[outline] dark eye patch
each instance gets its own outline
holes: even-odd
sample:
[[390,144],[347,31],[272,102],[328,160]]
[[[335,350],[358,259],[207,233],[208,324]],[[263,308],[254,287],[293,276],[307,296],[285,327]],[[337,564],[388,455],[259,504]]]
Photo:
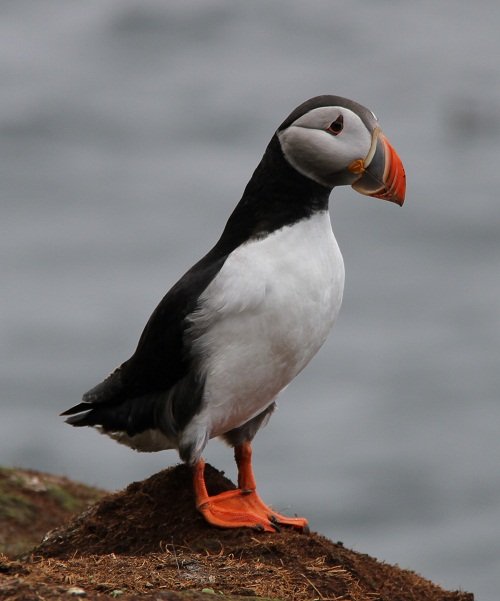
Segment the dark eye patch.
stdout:
[[344,115],[340,114],[335,121],[332,122],[327,129],[327,131],[331,134],[335,136],[339,134],[343,129],[343,116]]

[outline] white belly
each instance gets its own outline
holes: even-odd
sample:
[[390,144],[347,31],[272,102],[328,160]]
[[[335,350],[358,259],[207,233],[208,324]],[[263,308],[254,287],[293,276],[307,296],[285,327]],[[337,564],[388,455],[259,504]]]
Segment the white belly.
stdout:
[[238,248],[229,256],[220,272],[202,294],[200,310],[191,316],[194,349],[200,358],[200,364],[205,376],[205,389],[202,410],[185,433],[191,438],[200,438],[203,428],[210,439],[243,424],[266,408],[278,394],[307,364],[323,344],[340,309],[344,284],[344,268],[342,256],[332,231],[328,212],[322,212],[296,224],[281,229],[260,240],[252,241]]

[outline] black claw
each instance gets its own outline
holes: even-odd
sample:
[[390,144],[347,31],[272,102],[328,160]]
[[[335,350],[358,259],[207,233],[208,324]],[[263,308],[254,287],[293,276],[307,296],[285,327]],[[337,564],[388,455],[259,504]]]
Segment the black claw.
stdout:
[[302,531],[305,534],[310,534],[310,529],[308,525],[307,524],[303,526]]
[[273,527],[274,527],[277,532],[281,532],[280,522],[278,520],[272,513],[270,516],[268,516],[269,521]]

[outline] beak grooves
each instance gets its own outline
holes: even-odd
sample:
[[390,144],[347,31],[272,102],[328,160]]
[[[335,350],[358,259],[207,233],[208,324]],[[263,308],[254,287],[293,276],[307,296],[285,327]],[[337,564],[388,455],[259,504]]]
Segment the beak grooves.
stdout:
[[366,195],[390,201],[402,206],[405,198],[406,180],[404,168],[400,158],[378,126],[372,134],[372,142],[368,153],[365,159],[358,159],[352,162],[347,169],[355,174],[359,174],[359,178],[352,184],[353,189]]
[[406,179],[404,168],[400,159],[395,150],[384,135],[381,133],[380,138],[385,147],[386,162],[384,172],[384,187],[381,191],[372,195],[375,197],[394,202],[401,206],[403,205],[405,197]]

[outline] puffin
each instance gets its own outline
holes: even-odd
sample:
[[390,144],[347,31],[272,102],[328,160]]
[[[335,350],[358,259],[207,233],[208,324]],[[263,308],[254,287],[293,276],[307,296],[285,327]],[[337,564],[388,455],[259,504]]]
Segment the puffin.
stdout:
[[[292,111],[275,132],[215,245],[173,285],[153,312],[144,329],[134,354],[83,396],[80,403],[62,413],[73,427],[91,426],[135,450],[145,452],[176,449],[182,461],[192,467],[192,482],[196,506],[209,524],[223,528],[250,528],[275,533],[283,525],[307,532],[307,519],[282,515],[264,503],[258,493],[252,465],[252,442],[259,429],[267,423],[276,405],[277,396],[302,371],[324,343],[339,313],[344,289],[344,261],[332,230],[328,201],[334,187],[349,185],[361,194],[403,205],[406,185],[405,172],[401,159],[382,131],[375,113],[353,100],[333,95],[322,95],[307,100]],[[238,488],[211,496],[207,492],[203,451],[209,440],[218,436],[233,448],[238,474]]]

